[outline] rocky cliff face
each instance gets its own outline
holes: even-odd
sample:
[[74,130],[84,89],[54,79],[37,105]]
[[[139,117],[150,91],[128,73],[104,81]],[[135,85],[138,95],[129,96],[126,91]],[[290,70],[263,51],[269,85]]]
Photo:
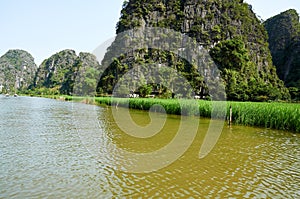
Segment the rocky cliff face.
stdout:
[[27,52],[23,50],[9,50],[8,52],[1,57],[0,58],[0,92],[16,92],[20,90],[24,90],[28,88],[29,86],[33,81],[35,73],[37,69],[37,67],[34,61],[34,58]]
[[[277,76],[275,67],[273,66],[270,52],[267,42],[267,34],[263,26],[252,11],[251,6],[243,2],[243,0],[185,0],[131,0],[124,3],[121,18],[117,25],[117,33],[121,35],[122,32],[136,28],[155,27],[171,29],[180,33],[188,36],[197,42],[203,47],[209,50],[212,57],[218,65],[222,72],[222,76],[225,82],[226,90],[228,99],[235,100],[288,99],[289,95],[287,90]],[[110,63],[110,67],[104,72],[101,80],[98,86],[105,92],[112,92],[112,90],[122,76],[132,68],[150,63],[164,64],[179,71],[187,78],[195,90],[195,93],[201,95],[208,95],[208,92],[203,92],[206,83],[203,79],[204,74],[200,74],[196,69],[199,64],[199,60],[193,60],[188,63],[176,55],[159,49],[140,49],[123,55],[114,59],[114,51],[120,50],[120,42],[124,48],[130,48],[138,43],[134,44],[132,35],[122,36],[117,36],[116,40],[108,50],[103,63],[104,66]],[[184,48],[180,48],[182,53],[188,54],[188,50]],[[162,42],[156,38],[152,38],[156,42]],[[161,37],[168,38],[168,34]]]
[[299,16],[296,10],[291,9],[273,17],[264,22],[264,24],[268,32],[269,38],[270,49],[272,54],[274,64],[277,68],[277,72],[279,77],[283,80],[288,87],[296,87],[300,88],[300,27]]
[[[34,86],[38,88],[44,87],[46,88],[50,88],[57,91],[61,89],[62,89],[62,85],[67,84],[67,82],[71,80],[72,81],[76,69],[75,65],[76,65],[77,56],[74,50],[65,50],[51,56],[51,57],[43,61],[41,65],[39,66],[35,79]],[[63,88],[62,93],[67,94],[72,91],[67,90]]]
[[[94,83],[94,91],[96,87],[96,83],[90,81],[95,81],[96,76],[97,74],[96,70],[99,70],[100,66],[95,56],[89,53],[80,53],[78,57],[74,50],[64,50],[60,52],[55,54],[49,58],[43,61],[43,62],[38,69],[35,79],[34,84],[35,89],[47,88],[46,92],[54,94],[73,94],[74,85],[77,84],[76,86],[78,94],[88,94],[85,85],[88,80],[90,84]],[[76,77],[80,74],[81,80],[76,81]],[[79,88],[81,89],[79,92]],[[89,74],[86,73],[89,72]]]

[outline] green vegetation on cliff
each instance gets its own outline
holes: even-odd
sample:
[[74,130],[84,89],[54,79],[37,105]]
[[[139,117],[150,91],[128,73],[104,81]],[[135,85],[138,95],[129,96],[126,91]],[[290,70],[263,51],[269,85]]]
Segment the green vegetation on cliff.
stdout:
[[[272,63],[272,59],[267,41],[267,33],[261,23],[257,18],[249,5],[240,0],[189,0],[185,1],[179,0],[132,0],[124,2],[120,20],[117,25],[117,34],[136,28],[156,27],[170,29],[181,33],[188,36],[203,47],[210,51],[211,56],[218,66],[221,71],[221,76],[224,81],[228,100],[251,101],[285,100],[290,98],[289,92],[276,74],[276,70]],[[153,42],[161,42],[162,44],[159,49],[138,49],[131,52],[126,52],[120,56],[115,57],[114,52],[121,48],[134,49],[131,47],[137,45],[140,41],[134,41],[134,36],[130,35],[117,37],[115,41],[108,50],[103,62],[103,66],[110,65],[103,73],[103,75],[98,85],[98,91],[104,93],[112,93],[114,88],[120,80],[125,79],[124,74],[135,68],[143,68],[147,71],[148,64],[165,65],[176,70],[187,79],[194,90],[195,94],[205,98],[212,93],[208,88],[203,73],[199,73],[200,59],[186,60],[172,52],[160,49],[168,49],[172,44],[167,44],[160,41],[170,36],[166,35],[161,35],[162,39]],[[176,92],[176,87],[172,87],[167,90],[160,85],[154,84],[153,89],[161,95],[167,92],[172,93]],[[142,76],[137,73],[131,79],[132,84],[140,82],[144,84],[150,84]],[[181,47],[181,53],[189,55],[189,50]],[[130,91],[137,92],[137,89],[132,91],[129,87]]]
[[73,94],[82,95],[95,95],[100,66],[95,56],[89,53],[80,53],[78,57],[74,50],[64,50],[60,52],[55,54],[49,58],[43,61],[43,62],[38,69],[32,89],[33,89],[36,94],[43,94],[47,95],[52,94],[64,94],[69,95]]
[[292,97],[300,100],[300,93],[299,95],[300,87],[300,28],[299,15],[295,10],[291,9],[277,15],[271,18],[264,22],[267,32],[268,30],[270,48],[273,58],[274,65],[277,67],[277,72],[280,79],[282,79],[287,87],[291,87],[290,90]]
[[25,90],[30,86],[33,81],[37,67],[32,56],[27,52],[23,50],[9,50],[7,53],[0,57],[0,92],[7,93],[5,92],[11,93],[9,92],[16,93],[21,92]]

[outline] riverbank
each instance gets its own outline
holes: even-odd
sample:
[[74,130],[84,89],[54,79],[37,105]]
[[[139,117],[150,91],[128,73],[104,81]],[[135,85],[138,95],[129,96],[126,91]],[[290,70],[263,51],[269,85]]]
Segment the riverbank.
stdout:
[[[263,102],[230,102],[226,102],[227,118],[229,117],[230,106],[232,109],[232,123],[236,125],[253,126],[273,129],[290,131],[300,133],[300,103],[291,103],[273,102],[269,103]],[[161,105],[155,107],[153,110],[157,112],[164,111],[168,114],[172,114],[179,115],[183,114],[190,115],[200,113],[200,117],[211,118],[212,112],[212,101],[197,100],[198,111],[195,105],[195,100],[182,100],[179,104],[179,101],[175,99],[129,98],[131,99],[123,98],[99,97],[90,97],[58,96],[41,96],[44,97],[67,101],[81,102],[83,103],[104,106],[128,107],[132,109],[145,110],[149,110],[154,105]],[[180,110],[182,105],[184,110]],[[163,111],[161,107],[165,108]]]
[[[226,102],[227,115],[228,118],[230,107],[232,107],[232,123],[238,125],[253,126],[274,129],[291,131],[300,133],[300,103],[284,103],[274,102],[270,103],[252,102]],[[189,115],[195,114],[199,111],[195,111],[194,103],[190,103],[192,100],[181,101],[181,103],[175,99],[160,99],[138,98],[130,99],[105,97],[87,98],[66,96],[64,100],[82,102],[90,104],[110,106],[128,107],[132,109],[149,110],[153,105],[157,104],[163,106],[166,113],[179,115],[183,113]],[[202,117],[210,118],[212,113],[212,102],[208,101],[198,100],[198,107],[201,118]],[[154,110],[158,112],[161,111],[161,107],[157,106]],[[185,110],[182,111],[180,107],[182,104]]]

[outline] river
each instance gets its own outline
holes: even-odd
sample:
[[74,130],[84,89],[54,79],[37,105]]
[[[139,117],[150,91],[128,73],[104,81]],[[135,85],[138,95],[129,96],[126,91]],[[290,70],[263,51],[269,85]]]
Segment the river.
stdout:
[[[114,108],[97,106],[40,98],[0,96],[0,198],[153,198],[230,198],[300,198],[300,135],[289,132],[258,128],[238,126],[229,127],[225,125],[217,142],[210,153],[204,158],[199,158],[199,150],[204,141],[210,120],[206,119],[197,119],[199,123],[197,133],[188,147],[181,154],[180,150],[187,141],[181,137],[182,142],[173,144],[172,150],[165,154],[157,165],[162,166],[156,168],[155,158],[150,158],[134,171],[128,170],[127,165],[133,165],[140,163],[135,160],[136,154],[152,153],[159,156],[159,150],[166,145],[170,145],[177,132],[181,120],[188,120],[179,116],[167,115],[154,113],[154,119],[165,121],[163,126],[157,134],[144,137],[136,137],[123,132],[118,124],[113,113]],[[132,118],[139,126],[146,127],[151,121],[148,112],[133,110],[129,112]],[[177,152],[180,157],[168,162],[168,153],[170,157]],[[124,110],[120,108],[114,114],[121,114]],[[184,127],[187,138],[190,130]],[[126,151],[131,152],[130,156],[124,156]]]

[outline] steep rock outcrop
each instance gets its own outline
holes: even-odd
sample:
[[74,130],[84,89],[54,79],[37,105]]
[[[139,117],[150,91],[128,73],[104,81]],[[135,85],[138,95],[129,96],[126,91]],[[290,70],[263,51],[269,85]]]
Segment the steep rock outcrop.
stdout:
[[0,88],[1,86],[0,92],[16,92],[18,91],[27,89],[29,86],[33,81],[35,73],[37,69],[37,67],[31,54],[23,50],[9,50],[7,53],[0,57]]
[[[265,100],[288,99],[289,95],[281,80],[277,76],[275,67],[273,66],[270,52],[267,42],[267,34],[262,24],[257,18],[249,5],[240,0],[185,0],[131,0],[124,3],[120,20],[117,25],[117,34],[123,36],[117,36],[115,41],[108,50],[103,62],[103,66],[110,64],[110,67],[103,72],[102,78],[98,86],[103,92],[111,93],[114,87],[126,72],[132,68],[150,63],[164,64],[175,69],[180,71],[188,80],[195,90],[195,93],[201,95],[209,95],[208,91],[203,92],[206,88],[203,75],[193,68],[197,68],[198,60],[194,60],[188,63],[177,56],[169,52],[163,52],[158,49],[142,49],[131,52],[119,57],[114,57],[114,51],[118,51],[121,46],[129,48],[135,45],[132,41],[134,36],[128,35],[125,37],[119,33],[136,28],[155,27],[171,29],[188,36],[196,41],[203,47],[209,50],[213,58],[218,65],[222,72],[222,76],[224,80],[228,99],[233,100]],[[188,54],[188,49],[181,48],[182,53]],[[231,64],[225,64],[224,60],[231,60]],[[161,42],[161,40],[154,38],[155,43]],[[168,35],[161,36],[167,38]]]
[[77,56],[74,50],[64,50],[60,52],[53,55],[49,58],[43,61],[41,65],[39,66],[35,79],[34,83],[34,87],[39,88],[43,87],[48,88],[50,88],[57,91],[59,90],[62,94],[67,94],[72,91],[66,89],[62,89],[63,87],[62,85],[68,84],[68,82],[73,80],[75,75],[76,67]]
[[296,10],[291,9],[281,13],[265,21],[264,24],[268,33],[269,37],[268,41],[270,45],[269,45],[272,55],[274,64],[277,68],[278,77],[283,80],[288,87],[296,87],[300,88],[300,27],[299,16]]
[[79,56],[77,56],[74,50],[64,50],[53,55],[49,58],[43,61],[38,70],[35,79],[34,84],[34,88],[37,89],[46,88],[46,92],[54,94],[73,94],[74,89],[75,85],[77,94],[89,95],[92,89],[88,90],[87,84],[94,89],[92,90],[96,90],[96,82],[98,72],[100,65],[97,60],[95,56],[89,53],[79,53]]

